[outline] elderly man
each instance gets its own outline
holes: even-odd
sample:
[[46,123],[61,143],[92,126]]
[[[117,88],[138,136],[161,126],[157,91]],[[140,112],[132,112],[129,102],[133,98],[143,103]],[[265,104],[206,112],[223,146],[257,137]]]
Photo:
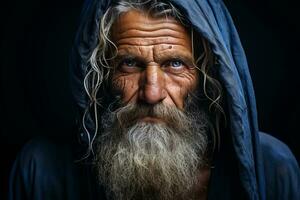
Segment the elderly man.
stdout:
[[[10,199],[164,199],[286,199],[300,199],[300,177],[297,163],[287,146],[269,135],[258,131],[254,94],[245,56],[232,21],[223,3],[218,0],[201,0],[185,1],[181,0],[159,1],[124,0],[112,1],[95,0],[86,2],[71,58],[72,85],[81,118],[80,139],[81,145],[74,146],[59,144],[52,141],[42,139],[34,140],[26,145],[16,161],[12,173],[10,187]],[[87,150],[76,159],[74,150],[79,148]]]

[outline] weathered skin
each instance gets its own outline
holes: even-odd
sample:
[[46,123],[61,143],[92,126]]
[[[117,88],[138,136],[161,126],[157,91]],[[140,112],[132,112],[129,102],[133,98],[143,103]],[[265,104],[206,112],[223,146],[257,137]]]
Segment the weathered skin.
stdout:
[[182,110],[184,106],[184,101],[188,93],[196,88],[198,80],[198,74],[194,65],[192,52],[191,41],[189,34],[182,25],[172,18],[154,18],[137,11],[129,11],[121,16],[119,20],[114,24],[113,31],[113,41],[116,45],[118,49],[118,55],[114,63],[115,69],[113,76],[113,87],[121,93],[124,104],[135,103],[140,101],[149,104],[156,104],[161,102],[167,105],[176,106]]
[[[118,54],[114,62],[115,70],[112,77],[114,89],[121,93],[123,104],[142,102],[147,104],[154,105],[161,102],[167,105],[174,106],[182,110],[184,109],[184,101],[188,93],[196,89],[198,83],[199,75],[194,64],[190,35],[182,25],[174,19],[158,18],[154,18],[138,11],[130,11],[120,16],[122,17],[113,25],[113,41],[116,45],[118,49]],[[199,169],[198,177],[199,181],[194,191],[198,198],[196,199],[207,199],[207,191],[202,188],[207,188],[210,174],[210,170],[207,168]],[[163,121],[163,119],[155,119],[151,117],[147,117],[141,120],[155,123]]]

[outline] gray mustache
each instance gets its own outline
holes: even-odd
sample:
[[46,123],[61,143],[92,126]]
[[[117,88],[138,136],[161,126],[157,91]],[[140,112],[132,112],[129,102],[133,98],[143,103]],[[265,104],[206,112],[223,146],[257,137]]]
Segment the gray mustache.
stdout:
[[147,117],[151,117],[161,119],[164,123],[168,124],[172,124],[172,126],[174,126],[182,124],[182,120],[186,122],[184,123],[189,123],[184,120],[186,118],[184,112],[180,110],[175,106],[164,105],[163,103],[160,103],[155,105],[135,104],[130,104],[121,108],[118,109],[115,113],[116,113],[116,117],[118,121],[122,128],[127,128],[132,125],[137,123],[140,119]]

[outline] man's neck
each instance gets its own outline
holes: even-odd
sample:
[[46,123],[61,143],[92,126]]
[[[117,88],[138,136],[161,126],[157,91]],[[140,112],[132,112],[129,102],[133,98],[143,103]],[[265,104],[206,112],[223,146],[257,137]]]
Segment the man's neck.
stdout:
[[194,190],[195,192],[195,197],[197,197],[193,199],[198,200],[206,200],[208,195],[208,188],[210,177],[211,172],[210,167],[207,167],[200,169],[197,175],[198,177],[198,182],[195,186]]

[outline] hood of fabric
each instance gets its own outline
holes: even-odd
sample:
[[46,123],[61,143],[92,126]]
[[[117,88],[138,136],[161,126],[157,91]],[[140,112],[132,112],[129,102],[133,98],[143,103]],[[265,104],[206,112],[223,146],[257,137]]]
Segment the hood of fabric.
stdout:
[[[219,63],[218,68],[218,72],[219,80],[226,91],[226,95],[230,133],[235,153],[237,158],[240,177],[241,181],[249,199],[264,199],[264,189],[262,165],[260,160],[258,134],[257,116],[254,92],[245,55],[238,35],[230,15],[222,1],[218,0],[195,0],[191,1],[185,0],[171,0],[171,2],[179,8],[191,23],[194,29],[210,42],[213,51],[216,56]],[[84,5],[81,15],[78,31],[75,40],[75,44],[72,50],[70,62],[71,70],[71,85],[73,90],[74,98],[79,109],[79,117],[83,115],[86,108],[89,104],[89,99],[84,88],[83,81],[87,71],[88,61],[94,48],[97,46],[99,29],[99,20],[102,15],[113,2],[113,0],[87,0]],[[87,114],[86,123],[87,128],[93,130],[93,122],[90,116]],[[82,141],[87,141],[86,134],[81,133]]]

